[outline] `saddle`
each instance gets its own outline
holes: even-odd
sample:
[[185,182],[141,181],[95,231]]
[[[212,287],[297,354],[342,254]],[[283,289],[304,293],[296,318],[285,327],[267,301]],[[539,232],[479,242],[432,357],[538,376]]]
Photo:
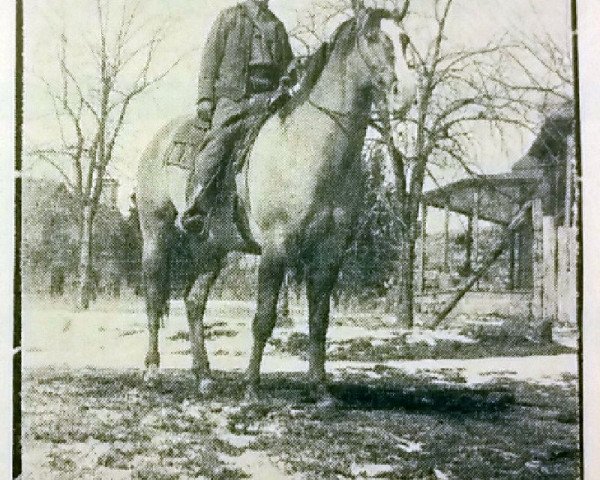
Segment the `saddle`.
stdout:
[[[250,126],[244,129],[244,134],[236,142],[232,150],[232,155],[222,166],[220,172],[205,186],[207,191],[211,191],[210,207],[205,227],[210,230],[212,225],[216,226],[223,222],[229,223],[233,220],[239,234],[245,244],[255,251],[259,248],[252,239],[246,213],[237,192],[236,183],[236,176],[241,172],[245,165],[252,147],[262,127],[274,111],[270,108],[266,111],[259,114],[255,111],[244,112],[225,123],[221,128],[228,128],[239,122],[246,122]],[[197,157],[213,135],[218,135],[218,131],[209,131],[208,125],[204,126],[196,118],[189,118],[173,135],[171,144],[165,158],[165,165],[170,166],[175,166],[191,173]]]
[[166,166],[176,166],[191,171],[193,167],[195,158],[205,143],[207,133],[209,129],[209,125],[196,118],[191,117],[174,134],[173,139],[166,156],[165,160]]
[[[190,118],[175,132],[172,142],[165,158],[165,165],[170,166],[176,166],[191,171],[194,166],[195,159],[209,140],[209,125],[195,118]],[[222,128],[227,128],[235,123],[245,121],[251,115],[255,117],[252,126],[246,130],[244,136],[237,141],[228,165],[234,165],[236,172],[240,171],[244,165],[251,148],[263,125],[272,114],[275,109],[271,108],[260,116],[255,113],[244,112],[225,123]]]

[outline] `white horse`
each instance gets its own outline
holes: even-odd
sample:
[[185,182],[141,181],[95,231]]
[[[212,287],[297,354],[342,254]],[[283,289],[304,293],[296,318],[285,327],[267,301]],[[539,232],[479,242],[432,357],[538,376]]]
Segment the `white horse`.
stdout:
[[[415,92],[415,75],[408,67],[399,38],[391,38],[381,29],[381,22],[389,13],[382,10],[365,10],[338,27],[325,57],[314,58],[299,92],[282,110],[269,118],[260,130],[245,166],[236,178],[237,196],[247,221],[246,235],[241,235],[231,216],[223,215],[223,221],[213,221],[208,239],[199,239],[190,235],[188,240],[193,259],[190,271],[190,284],[186,297],[194,370],[202,390],[211,377],[204,342],[203,315],[210,287],[218,275],[224,258],[233,250],[260,253],[257,307],[252,327],[254,340],[247,375],[247,397],[256,398],[263,351],[275,325],[277,300],[286,267],[300,260],[306,265],[307,291],[309,310],[309,373],[316,400],[326,403],[333,401],[326,388],[325,361],[325,343],[328,326],[330,298],[348,244],[352,236],[364,189],[361,161],[361,154],[373,102],[385,100],[390,111],[406,110],[413,103]],[[138,200],[144,244],[144,268],[149,329],[149,348],[145,363],[148,369],[156,369],[159,363],[158,334],[160,319],[166,312],[169,295],[168,272],[168,254],[173,222],[177,212],[166,181],[165,152],[180,123],[176,120],[159,132],[141,160],[138,178]]]

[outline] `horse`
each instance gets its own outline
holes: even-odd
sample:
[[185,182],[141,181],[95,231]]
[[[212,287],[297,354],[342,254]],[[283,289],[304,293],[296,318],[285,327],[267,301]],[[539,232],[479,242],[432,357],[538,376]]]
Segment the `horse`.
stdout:
[[[272,114],[261,127],[234,182],[239,204],[245,214],[248,235],[243,235],[227,211],[214,213],[209,236],[186,234],[191,255],[188,287],[185,291],[185,302],[190,332],[192,367],[199,392],[204,393],[210,388],[211,376],[205,345],[203,318],[210,289],[217,278],[228,253],[235,251],[260,254],[256,311],[252,325],[253,340],[247,374],[246,398],[258,399],[261,362],[265,346],[276,324],[278,296],[287,266],[301,262],[305,265],[309,324],[309,379],[313,396],[318,403],[327,405],[336,402],[327,390],[325,364],[330,298],[348,245],[352,237],[364,190],[361,155],[374,102],[379,102],[391,112],[406,111],[414,101],[417,81],[406,60],[400,38],[393,38],[382,29],[382,20],[389,17],[389,12],[371,9],[360,12],[340,25],[328,45],[327,54],[315,56],[296,94],[281,110]],[[169,289],[169,247],[172,242],[177,211],[164,160],[173,135],[183,120],[171,121],[158,132],[140,158],[137,193],[143,244],[143,268],[150,343],[145,361],[147,376],[151,376],[159,367],[158,333],[161,319],[168,311]]]

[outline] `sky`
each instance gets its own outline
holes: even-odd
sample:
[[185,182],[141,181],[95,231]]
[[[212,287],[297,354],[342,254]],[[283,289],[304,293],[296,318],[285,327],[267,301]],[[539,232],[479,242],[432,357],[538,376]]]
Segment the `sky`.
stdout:
[[[220,10],[237,2],[233,0],[145,0],[142,15],[148,18],[150,25],[170,23],[166,43],[157,58],[157,68],[163,68],[179,56],[184,55],[180,64],[154,88],[146,92],[136,100],[129,112],[117,149],[111,172],[121,183],[119,203],[122,209],[126,209],[135,181],[135,172],[140,153],[159,128],[172,118],[194,112],[200,53],[209,29]],[[25,4],[25,119],[24,131],[25,150],[51,145],[56,142],[58,132],[52,106],[40,76],[55,84],[57,80],[57,56],[60,34],[64,25],[74,52],[72,61],[74,69],[92,78],[92,73],[86,70],[87,59],[84,46],[96,36],[95,0],[28,0]],[[480,44],[507,34],[522,35],[548,35],[569,51],[569,29],[568,0],[457,0],[447,32],[454,44],[469,46]],[[506,172],[525,152],[534,138],[529,132],[522,132],[501,146],[494,138],[482,142],[483,146],[473,153],[484,173]],[[289,0],[271,0],[270,7],[290,30],[316,0],[295,1]],[[410,17],[406,21],[407,32],[415,42],[428,38],[429,33],[420,16],[430,0],[413,1]],[[37,161],[25,165],[33,175],[52,175],[50,168]]]

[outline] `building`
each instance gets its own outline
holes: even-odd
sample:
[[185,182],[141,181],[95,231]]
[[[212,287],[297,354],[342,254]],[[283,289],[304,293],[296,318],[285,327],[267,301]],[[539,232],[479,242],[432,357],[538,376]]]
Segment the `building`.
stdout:
[[[22,266],[24,291],[31,293],[49,293],[53,295],[61,295],[77,285],[77,274],[79,254],[79,240],[80,232],[77,201],[69,192],[65,185],[57,180],[43,178],[27,177],[23,179],[22,198]],[[122,248],[124,219],[116,207],[118,183],[115,179],[109,178],[96,219],[96,230],[93,255],[94,275],[98,288],[103,291],[118,292],[123,269],[123,263],[126,259]]]
[[[495,175],[485,175],[458,181],[424,193],[422,200],[422,222],[419,260],[416,283],[419,291],[416,297],[417,308],[422,312],[437,314],[439,322],[447,315],[467,314],[478,315],[498,314],[528,318],[539,332],[558,322],[576,324],[576,276],[578,249],[577,234],[579,219],[577,208],[579,191],[576,175],[572,108],[566,107],[545,119],[537,137],[525,156],[515,163],[510,173]],[[477,286],[483,270],[499,259],[490,258],[498,252],[480,250],[480,221],[486,221],[502,227],[506,236],[504,244],[507,278],[503,287],[479,292]],[[427,231],[427,211],[431,208],[443,209],[446,216],[443,272],[438,287],[434,289],[428,288],[426,239]],[[448,218],[451,213],[466,216],[468,226],[465,243],[466,261],[462,280],[456,288],[452,288],[447,280],[450,275]],[[522,221],[514,228],[515,216],[520,213]]]

